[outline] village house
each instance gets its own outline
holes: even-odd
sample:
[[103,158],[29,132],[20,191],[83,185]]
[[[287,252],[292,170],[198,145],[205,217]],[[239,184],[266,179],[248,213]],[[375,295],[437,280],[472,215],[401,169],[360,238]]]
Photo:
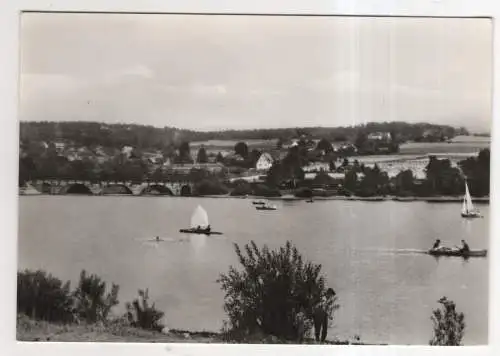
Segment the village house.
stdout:
[[358,150],[356,146],[350,143],[342,143],[338,144],[332,144],[334,152],[349,152],[356,153]]
[[[340,183],[344,181],[345,177],[345,173],[333,172],[329,172],[328,175],[329,176],[334,179]],[[318,174],[318,172],[307,172],[309,173],[305,173],[304,178],[306,180],[313,180]],[[358,171],[357,176],[358,180],[361,180],[364,176],[364,174]]]
[[62,141],[55,141],[54,144],[55,149],[57,153],[62,153],[66,147],[66,143]]
[[257,171],[267,171],[272,167],[274,160],[270,153],[265,152],[260,155],[255,167]]
[[330,170],[330,166],[329,163],[325,162],[309,162],[308,165],[301,167],[304,172],[319,172],[323,171],[327,172]]
[[219,163],[195,163],[191,164],[174,164],[169,167],[170,170],[177,173],[188,173],[193,169],[200,169],[208,171],[212,173],[216,173],[220,172],[224,169],[224,165],[223,165]]
[[375,140],[379,141],[384,140],[388,141],[391,140],[391,134],[388,132],[374,132],[367,135],[368,140]]
[[134,149],[133,147],[129,146],[124,146],[121,151],[121,153],[127,157],[127,159],[130,158],[131,155]]
[[225,161],[226,160],[229,161],[244,162],[245,161],[244,156],[243,158],[240,154],[236,154],[232,153],[234,154],[228,154],[223,157]]
[[158,165],[163,164],[163,160],[164,158],[162,153],[160,152],[144,152],[142,156],[149,164]]

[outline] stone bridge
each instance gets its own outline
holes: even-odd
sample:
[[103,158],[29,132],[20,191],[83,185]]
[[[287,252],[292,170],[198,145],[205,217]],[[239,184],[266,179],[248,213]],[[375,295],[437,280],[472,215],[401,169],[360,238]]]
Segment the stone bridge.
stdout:
[[78,180],[35,180],[26,183],[40,193],[58,195],[70,194],[97,195],[160,195],[183,196],[191,196],[193,189],[193,184],[189,182],[180,182],[152,181],[137,183],[126,181],[106,181],[94,182]]

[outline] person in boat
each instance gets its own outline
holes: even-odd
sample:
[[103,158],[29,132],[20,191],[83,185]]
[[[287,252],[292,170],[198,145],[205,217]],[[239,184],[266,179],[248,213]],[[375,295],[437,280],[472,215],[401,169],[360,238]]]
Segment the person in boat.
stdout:
[[158,242],[160,241],[159,236],[156,237],[156,238],[157,243]]
[[326,338],[328,329],[328,320],[333,314],[335,292],[332,288],[328,288],[326,293],[321,299],[317,306],[315,308],[313,317],[314,321],[315,339],[318,343],[319,341],[324,342]]
[[208,225],[205,230],[205,232],[210,233],[211,231],[211,227],[212,226]]
[[462,244],[462,247],[460,248],[460,252],[465,253],[470,252],[470,249],[468,245],[465,241],[466,240],[461,240]]
[[432,248],[432,250],[435,250],[440,248],[441,241],[440,239],[436,239],[436,240]]

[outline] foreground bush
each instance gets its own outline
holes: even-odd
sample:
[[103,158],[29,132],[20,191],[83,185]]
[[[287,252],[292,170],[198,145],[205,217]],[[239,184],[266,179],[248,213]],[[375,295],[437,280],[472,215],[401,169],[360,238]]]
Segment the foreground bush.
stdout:
[[140,290],[138,292],[140,300],[136,299],[131,303],[126,303],[127,314],[127,318],[131,326],[132,326],[148,330],[162,331],[164,327],[160,322],[164,315],[164,313],[160,311],[155,308],[155,304],[149,305],[149,300],[148,289],[144,290],[146,291]]
[[194,189],[195,193],[195,195],[224,195],[228,193],[229,191],[227,187],[222,183],[218,181],[205,179],[195,185]]
[[310,188],[304,187],[305,188],[300,188],[296,190],[294,194],[296,197],[303,198],[310,198],[313,196],[313,192]]
[[87,276],[85,269],[80,273],[80,278],[78,286],[74,293],[75,307],[78,316],[88,323],[93,323],[99,321],[106,321],[109,313],[112,308],[118,304],[118,297],[119,285],[113,284],[110,292],[106,293],[106,282],[102,281],[100,277],[94,274]]
[[55,322],[73,322],[73,300],[71,295],[69,282],[64,283],[59,279],[41,270],[33,271],[26,270],[22,272],[18,272],[17,279],[17,312],[28,316],[34,319]]
[[274,336],[281,340],[292,340],[297,338],[298,332],[294,312],[302,306],[305,310],[307,319],[311,321],[314,308],[325,291],[324,277],[320,274],[321,266],[303,260],[297,249],[289,242],[283,247],[275,251],[270,251],[266,245],[260,250],[253,241],[244,246],[244,253],[236,243],[235,250],[243,270],[239,271],[232,266],[227,274],[222,274],[218,280],[225,294],[225,303],[224,307],[229,319],[225,324],[226,338],[234,340],[247,340],[256,335],[260,337]]
[[455,303],[449,300],[445,297],[443,297],[437,302],[441,304],[441,308],[435,309],[431,318],[434,325],[434,336],[429,345],[450,346],[460,346],[465,327],[464,314],[456,312]]
[[276,188],[272,188],[266,185],[262,184],[258,184],[254,187],[253,192],[254,196],[269,197],[280,197],[281,195],[280,191]]
[[235,182],[235,186],[231,193],[231,196],[240,196],[251,195],[253,194],[253,190],[251,184],[243,180],[239,180]]

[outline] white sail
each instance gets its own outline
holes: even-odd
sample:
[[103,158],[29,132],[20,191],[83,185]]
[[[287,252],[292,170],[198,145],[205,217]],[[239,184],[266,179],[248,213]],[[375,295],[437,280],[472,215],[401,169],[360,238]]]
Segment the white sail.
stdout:
[[464,196],[462,207],[462,214],[466,214],[468,213],[467,208],[466,197]]
[[474,207],[472,201],[469,191],[467,183],[465,183],[465,187],[466,189],[465,193],[464,202],[465,208],[467,213],[472,212],[474,211]]
[[199,205],[195,210],[191,218],[191,228],[197,228],[198,226],[201,228],[206,228],[209,224],[209,222],[208,215],[205,209]]

